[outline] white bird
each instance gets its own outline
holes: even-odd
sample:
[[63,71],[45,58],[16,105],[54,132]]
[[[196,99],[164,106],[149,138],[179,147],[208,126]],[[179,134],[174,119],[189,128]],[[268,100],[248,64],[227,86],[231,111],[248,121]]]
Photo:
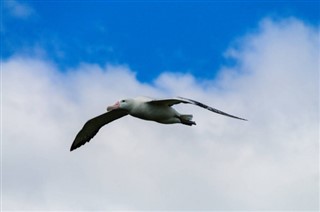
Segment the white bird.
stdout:
[[179,123],[191,126],[196,124],[192,119],[193,115],[181,114],[170,106],[181,103],[193,104],[209,110],[216,113],[238,119],[248,121],[245,119],[241,118],[229,114],[206,105],[197,101],[181,97],[166,99],[153,99],[146,97],[136,97],[138,98],[128,99],[118,101],[112,106],[107,107],[107,112],[101,115],[91,119],[84,124],[83,128],[79,132],[75,138],[70,150],[71,151],[83,145],[91,140],[97,133],[101,127],[115,120],[127,115],[130,115],[141,119],[153,121],[164,124],[168,124]]

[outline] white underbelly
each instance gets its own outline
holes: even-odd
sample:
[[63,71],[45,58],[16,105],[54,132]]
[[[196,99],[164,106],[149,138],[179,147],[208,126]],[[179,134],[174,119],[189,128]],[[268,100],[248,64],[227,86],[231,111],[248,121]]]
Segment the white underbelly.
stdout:
[[138,118],[146,120],[150,120],[162,123],[170,124],[171,123],[180,123],[179,114],[176,110],[170,107],[161,105],[149,105],[147,104],[142,107],[137,108],[133,108],[130,112],[130,116],[131,115]]

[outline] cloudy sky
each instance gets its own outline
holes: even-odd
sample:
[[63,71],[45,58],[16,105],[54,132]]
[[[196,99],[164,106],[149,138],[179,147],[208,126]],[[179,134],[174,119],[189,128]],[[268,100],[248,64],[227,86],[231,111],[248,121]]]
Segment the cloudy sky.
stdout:
[[[319,209],[319,27],[319,2],[315,1],[270,1],[202,1],[198,2],[160,1],[28,1],[6,0],[1,2],[1,210],[117,210],[315,210]],[[221,116],[190,105],[177,105],[179,111],[193,114],[197,125],[192,127],[181,125],[163,125],[127,117],[116,121],[103,128],[91,142],[72,152],[68,152],[74,137],[88,119],[105,112],[107,106],[122,98],[140,96],[165,97],[183,96],[203,102],[216,108],[250,120],[246,122]]]

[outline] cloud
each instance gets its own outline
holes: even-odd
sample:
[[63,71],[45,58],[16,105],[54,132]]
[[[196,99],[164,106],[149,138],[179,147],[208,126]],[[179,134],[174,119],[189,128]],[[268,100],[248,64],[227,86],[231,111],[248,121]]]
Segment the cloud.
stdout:
[[34,14],[34,10],[29,6],[26,4],[21,3],[15,0],[5,0],[3,3],[4,9],[12,16],[16,18],[27,18]]
[[[196,76],[165,72],[152,83],[142,83],[137,80],[134,73],[126,66],[82,64],[76,69],[61,72],[54,63],[42,59],[14,56],[2,62],[2,101],[3,128],[2,143],[2,201],[4,210],[85,210],[128,209],[194,209],[283,210],[287,209],[314,210],[319,209],[319,142],[319,90],[319,46],[318,29],[292,18],[279,21],[264,19],[256,31],[242,38],[227,51],[227,55],[237,61],[235,66],[221,68],[218,78],[204,81],[198,80]],[[182,112],[193,113],[197,126],[191,128],[179,125],[161,125],[128,117],[118,120],[103,128],[91,142],[71,153],[69,148],[76,134],[86,120],[105,111],[106,106],[121,98],[142,95],[155,97],[182,96],[193,98],[230,113],[249,119],[247,123],[220,116],[190,105],[177,106]]]

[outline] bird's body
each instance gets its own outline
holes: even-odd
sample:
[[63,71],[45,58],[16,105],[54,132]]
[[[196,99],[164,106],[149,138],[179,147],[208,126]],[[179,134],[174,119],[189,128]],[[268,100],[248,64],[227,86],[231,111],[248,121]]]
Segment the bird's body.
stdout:
[[181,114],[170,106],[177,104],[184,103],[196,105],[209,110],[216,113],[238,119],[245,120],[241,118],[231,115],[201,103],[194,100],[189,99],[180,97],[167,99],[153,99],[146,97],[138,97],[131,99],[127,99],[116,102],[113,106],[109,106],[107,109],[108,112],[89,120],[86,123],[77,135],[71,147],[71,151],[79,147],[89,141],[94,137],[101,127],[115,120],[127,115],[146,120],[153,121],[164,124],[170,124],[179,123],[191,126],[196,124],[192,119],[193,116],[188,114]]
[[166,104],[156,104],[152,103],[152,99],[151,98],[143,97],[137,97],[139,98],[125,100],[132,104],[132,106],[129,111],[129,114],[134,117],[146,120],[159,122],[160,123],[166,124],[181,123],[181,120],[178,118],[181,116],[175,109],[170,106]]
[[179,113],[174,109],[170,107],[163,105],[159,105],[151,106],[148,104],[144,103],[141,108],[137,108],[131,111],[130,112],[129,114],[135,117],[146,120],[154,121],[165,124],[179,123],[179,118],[178,120]]

